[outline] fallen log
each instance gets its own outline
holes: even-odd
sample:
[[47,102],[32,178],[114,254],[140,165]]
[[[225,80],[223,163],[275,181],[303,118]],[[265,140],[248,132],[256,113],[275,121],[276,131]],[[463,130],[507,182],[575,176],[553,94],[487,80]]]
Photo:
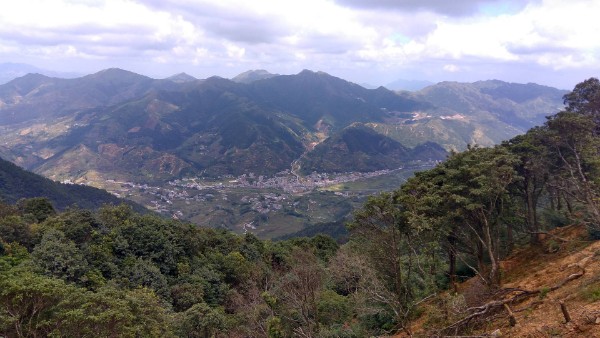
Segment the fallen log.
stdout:
[[467,324],[476,318],[481,317],[489,313],[493,310],[511,303],[518,303],[534,295],[554,291],[560,288],[566,284],[584,275],[586,271],[581,265],[576,265],[582,270],[568,276],[568,277],[550,288],[542,288],[534,290],[529,290],[517,288],[511,288],[501,289],[499,293],[508,294],[517,292],[517,294],[510,298],[499,300],[489,302],[481,306],[468,308],[464,311],[470,314],[464,318],[442,329],[441,332],[445,332],[452,329],[456,330],[461,327]]

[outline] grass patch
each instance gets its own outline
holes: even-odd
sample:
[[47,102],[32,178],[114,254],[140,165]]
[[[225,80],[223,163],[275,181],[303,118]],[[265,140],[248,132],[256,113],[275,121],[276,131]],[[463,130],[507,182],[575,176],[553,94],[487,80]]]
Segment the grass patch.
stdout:
[[592,284],[587,286],[580,291],[580,294],[582,298],[590,302],[595,302],[600,300],[600,281],[597,281]]

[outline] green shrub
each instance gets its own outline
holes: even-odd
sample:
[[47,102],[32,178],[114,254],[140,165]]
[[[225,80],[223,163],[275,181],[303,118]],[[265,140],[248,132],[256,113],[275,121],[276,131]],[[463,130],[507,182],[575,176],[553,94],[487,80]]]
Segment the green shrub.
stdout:
[[588,225],[587,229],[588,231],[589,237],[593,240],[600,240],[600,225]]
[[600,300],[600,282],[597,282],[593,284],[586,287],[582,290],[581,291],[581,295],[584,299],[588,301],[593,302]]
[[565,214],[560,211],[548,209],[546,209],[541,212],[541,216],[542,222],[551,228],[561,227],[571,224],[570,220]]

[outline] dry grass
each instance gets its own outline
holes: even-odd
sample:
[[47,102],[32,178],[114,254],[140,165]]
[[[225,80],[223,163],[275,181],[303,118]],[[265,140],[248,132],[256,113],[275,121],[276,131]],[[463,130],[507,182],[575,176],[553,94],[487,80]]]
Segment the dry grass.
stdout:
[[[505,337],[579,337],[600,338],[600,241],[591,242],[586,239],[586,230],[579,226],[570,226],[553,230],[552,235],[544,239],[542,248],[523,248],[514,252],[507,260],[510,264],[505,264],[506,269],[503,273],[503,289],[511,288],[535,291],[532,295],[507,304],[514,314],[517,324],[511,328],[507,311],[500,307],[471,323],[471,327],[461,334],[476,337],[485,337],[497,330]],[[468,306],[480,305],[492,300],[498,300],[498,294],[494,299],[485,291],[476,276],[462,284],[459,289],[460,295]],[[440,312],[440,301],[433,301],[420,319],[416,320],[412,328],[415,337],[422,336],[431,336],[432,328],[442,323],[430,320],[435,317],[434,311]],[[564,302],[572,320],[566,323],[560,307],[560,302]],[[550,290],[575,274],[580,274],[584,271],[583,275],[567,282],[555,290]],[[461,313],[453,313],[451,320],[460,319]],[[511,293],[506,293],[502,299],[509,299]],[[448,314],[448,310],[444,310],[444,315]]]

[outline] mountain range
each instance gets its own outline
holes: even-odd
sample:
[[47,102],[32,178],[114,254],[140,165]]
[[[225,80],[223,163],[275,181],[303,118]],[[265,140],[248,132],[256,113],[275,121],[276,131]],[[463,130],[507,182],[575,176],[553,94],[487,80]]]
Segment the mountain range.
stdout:
[[279,76],[272,79],[243,84],[216,77],[202,81],[180,82],[153,79],[117,69],[110,69],[88,76],[71,80],[50,78],[36,74],[27,75],[0,87],[0,122],[5,132],[2,152],[18,164],[56,179],[80,179],[82,173],[118,174],[115,177],[141,180],[164,179],[201,171],[213,175],[253,172],[269,174],[285,169],[310,146],[328,135],[331,130],[340,130],[354,122],[382,121],[384,116],[378,106],[388,104],[398,108],[415,103],[389,91],[369,91],[361,87],[327,75],[306,71],[296,76]]
[[4,84],[16,78],[32,73],[37,73],[52,77],[67,78],[73,78],[80,77],[81,74],[73,72],[60,72],[43,69],[28,64],[20,63],[15,63],[10,62],[6,63],[0,63],[0,84]]
[[[443,82],[415,92],[395,92],[382,87],[370,89],[324,73],[306,70],[294,75],[276,75],[262,70],[246,72],[232,79],[217,77],[199,80],[183,72],[164,79],[155,79],[120,69],[108,69],[75,79],[54,78],[39,74],[28,74],[0,86],[0,157],[56,181],[86,184],[106,189],[165,215],[204,225],[225,227],[238,232],[250,231],[264,238],[272,238],[330,227],[329,232],[341,230],[353,208],[374,192],[395,187],[414,171],[429,167],[445,158],[449,151],[465,149],[469,144],[492,145],[524,132],[563,107],[562,96],[567,92],[534,84],[516,84],[493,80],[470,83]],[[79,198],[88,194],[67,193]]]
[[315,171],[336,172],[393,169],[414,161],[437,161],[446,157],[446,151],[463,149],[469,144],[491,145],[525,131],[562,107],[563,91],[534,84],[515,84],[496,81],[469,83],[444,82],[413,93],[391,91],[383,87],[368,89],[325,73],[305,70],[295,75],[275,75],[262,70],[243,73],[232,80],[216,77],[200,80],[185,74],[159,80],[119,69],[109,69],[74,79],[53,78],[38,74],[29,74],[0,86],[0,156],[52,179],[87,183],[111,178],[142,182],[167,180],[192,175],[218,176],[251,173],[270,175],[296,165],[304,174]]
[[417,91],[429,86],[436,84],[430,81],[420,80],[397,79],[397,80],[391,82],[385,85],[386,88],[393,90]]

